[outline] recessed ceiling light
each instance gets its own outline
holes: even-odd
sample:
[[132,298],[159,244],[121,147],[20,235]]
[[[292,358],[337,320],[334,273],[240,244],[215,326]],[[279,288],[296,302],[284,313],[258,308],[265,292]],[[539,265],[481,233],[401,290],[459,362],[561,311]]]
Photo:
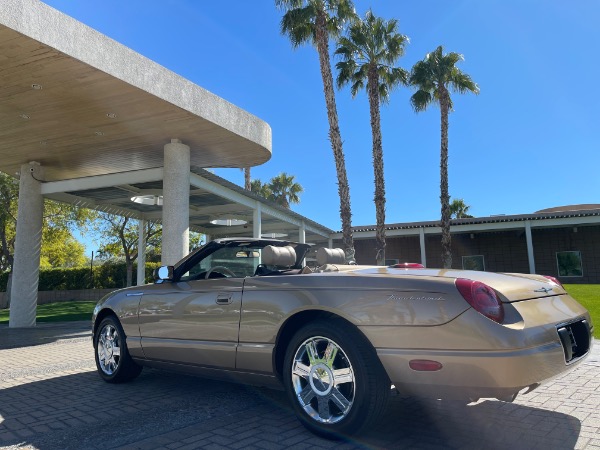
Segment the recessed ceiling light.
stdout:
[[289,234],[281,233],[274,232],[272,233],[263,233],[261,236],[264,238],[271,238],[275,239],[278,238],[287,237],[288,235]]
[[162,206],[163,202],[163,196],[151,195],[143,195],[139,196],[135,196],[130,199],[132,202],[145,205],[153,205]]
[[219,219],[214,219],[209,222],[214,225],[228,226],[232,226],[243,225],[247,224],[247,221],[239,219],[231,218],[223,218]]
[[23,119],[30,119],[30,116],[27,114],[24,113],[19,116]]
[[117,114],[115,113],[108,113],[105,115],[109,118],[114,119],[117,117]]
[[96,130],[95,135],[99,136],[103,136],[104,134],[105,133],[101,131],[97,131]]
[[32,84],[32,88],[35,90],[42,90],[42,85],[38,84]]

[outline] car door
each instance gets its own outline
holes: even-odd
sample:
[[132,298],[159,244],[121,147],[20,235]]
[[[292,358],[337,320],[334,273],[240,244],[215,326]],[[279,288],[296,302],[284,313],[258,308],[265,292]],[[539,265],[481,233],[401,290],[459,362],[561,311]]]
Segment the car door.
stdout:
[[139,307],[139,323],[142,346],[145,357],[149,359],[167,362],[219,368],[234,368],[238,338],[243,281],[243,277],[188,280],[158,284],[145,288]]

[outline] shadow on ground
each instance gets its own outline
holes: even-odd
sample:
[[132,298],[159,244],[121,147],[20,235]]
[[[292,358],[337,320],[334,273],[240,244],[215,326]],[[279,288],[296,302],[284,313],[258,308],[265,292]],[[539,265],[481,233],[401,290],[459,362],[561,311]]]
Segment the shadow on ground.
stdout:
[[384,421],[361,437],[344,442],[331,442],[315,437],[301,427],[289,407],[283,392],[244,386],[153,370],[145,370],[138,379],[128,384],[112,385],[105,383],[92,371],[5,388],[0,393],[0,414],[3,419],[0,425],[0,446],[23,444],[45,449],[92,448],[150,448],[178,442],[193,446],[213,445],[245,448],[259,445],[263,448],[471,448],[501,449],[542,448],[574,448],[582,424],[578,419],[565,414],[496,401],[486,401],[469,406],[448,402],[394,398]]
[[75,339],[85,337],[91,337],[91,330],[92,326],[91,321],[81,321],[58,323],[37,323],[35,328],[9,328],[8,324],[0,324],[0,349],[20,348],[51,343],[60,340],[64,340]]

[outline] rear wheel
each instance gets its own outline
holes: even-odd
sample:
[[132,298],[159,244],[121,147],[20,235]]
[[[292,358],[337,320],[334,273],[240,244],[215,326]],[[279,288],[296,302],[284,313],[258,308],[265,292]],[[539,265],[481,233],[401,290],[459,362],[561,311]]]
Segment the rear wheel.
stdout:
[[94,336],[95,358],[98,372],[105,381],[112,383],[117,383],[129,381],[135,378],[140,374],[142,367],[136,364],[131,358],[128,352],[125,336],[121,325],[116,317],[112,316],[108,316],[100,323]]
[[306,325],[295,334],[288,347],[284,363],[284,384],[289,398],[297,415],[304,426],[314,433],[327,438],[340,438],[358,433],[380,418],[385,411],[390,394],[390,382],[374,350],[363,335],[346,323],[333,319],[328,321],[323,320]]

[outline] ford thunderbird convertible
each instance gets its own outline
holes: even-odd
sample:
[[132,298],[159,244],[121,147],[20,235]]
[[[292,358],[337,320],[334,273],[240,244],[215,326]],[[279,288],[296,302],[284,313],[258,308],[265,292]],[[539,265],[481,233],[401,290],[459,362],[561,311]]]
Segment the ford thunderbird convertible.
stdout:
[[93,314],[93,344],[98,372],[105,381],[113,383],[133,380],[145,366],[264,386],[283,387],[301,422],[311,431],[328,438],[358,433],[382,416],[393,389],[405,396],[422,396],[473,401],[483,397],[508,401],[579,365],[590,352],[593,327],[588,312],[571,298],[556,279],[543,276],[425,268],[417,264],[401,264],[389,267],[346,265],[343,250],[319,248],[313,269],[303,265],[311,245],[278,240],[258,239],[219,239],[202,246],[174,266],[163,266],[156,271],[154,284],[127,288],[109,294],[98,303]]

